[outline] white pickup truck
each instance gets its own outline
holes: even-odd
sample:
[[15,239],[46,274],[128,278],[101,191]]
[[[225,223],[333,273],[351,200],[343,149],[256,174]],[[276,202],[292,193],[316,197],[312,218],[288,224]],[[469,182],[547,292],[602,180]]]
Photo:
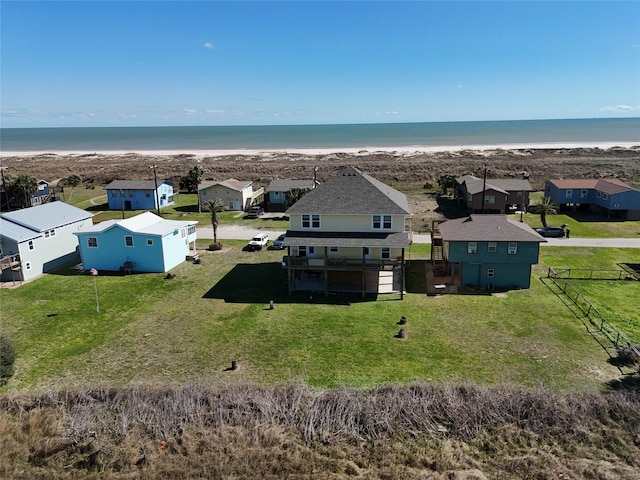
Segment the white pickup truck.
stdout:
[[248,250],[262,250],[262,248],[267,246],[269,241],[269,236],[265,233],[259,233],[254,236],[249,242],[247,246]]

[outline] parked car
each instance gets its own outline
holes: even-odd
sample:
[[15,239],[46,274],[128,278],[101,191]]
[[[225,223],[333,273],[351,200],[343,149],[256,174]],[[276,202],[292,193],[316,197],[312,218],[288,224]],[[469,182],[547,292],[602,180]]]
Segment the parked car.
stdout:
[[247,250],[262,250],[262,248],[267,246],[269,241],[269,236],[265,233],[261,233],[254,236],[249,242],[247,246]]
[[258,206],[252,206],[249,210],[246,217],[249,218],[257,218],[262,215],[264,214],[264,210],[262,207]]
[[272,248],[275,249],[285,249],[284,244],[285,234],[283,233],[278,236],[272,243]]
[[535,231],[539,234],[544,237],[554,237],[561,238],[565,236],[564,226],[548,226],[541,228],[536,228]]

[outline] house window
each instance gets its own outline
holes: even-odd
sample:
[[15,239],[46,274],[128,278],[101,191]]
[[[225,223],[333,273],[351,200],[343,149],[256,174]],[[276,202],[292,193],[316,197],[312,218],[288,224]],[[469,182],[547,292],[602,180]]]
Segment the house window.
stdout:
[[320,228],[320,215],[318,214],[303,214],[302,217],[302,228]]
[[307,254],[307,247],[305,246],[299,246],[298,249],[298,256],[303,257],[305,257]]
[[230,191],[227,189],[225,193],[227,194],[225,195],[229,195]]
[[372,229],[385,229],[387,230],[392,228],[392,215],[372,215]]
[[495,204],[495,196],[493,195],[488,195],[486,196],[485,197],[485,203],[491,204]]
[[116,197],[117,195],[117,191],[115,190],[111,190],[111,195],[112,197]]
[[516,254],[517,252],[517,242],[509,242],[508,247],[508,254]]
[[566,198],[572,198],[572,189],[567,189],[565,192]]
[[128,190],[128,195],[129,197],[133,197],[134,195],[134,191],[132,190]]
[[516,195],[517,197],[521,197],[523,194],[523,192],[522,191],[518,191]]
[[609,199],[608,198],[608,194],[607,193],[603,193],[602,195],[602,199],[605,200]]
[[31,263],[32,262],[29,261],[25,262],[25,266],[26,270],[30,270],[31,268]]
[[381,250],[381,258],[384,259],[390,259],[390,248],[388,247],[382,247]]
[[55,229],[51,229],[44,232],[44,237],[47,238],[55,236]]
[[98,244],[97,237],[88,237],[87,239],[87,243],[88,247],[93,248],[97,248],[98,246]]
[[153,246],[153,239],[147,239],[146,242],[148,246]]
[[148,199],[151,195],[151,191],[149,190],[145,190],[145,195]]
[[131,236],[125,236],[125,245],[128,247],[132,247],[134,246],[133,237]]
[[368,247],[363,247],[362,249],[363,253],[363,257],[364,256],[366,257],[370,255],[370,248]]
[[599,198],[603,197],[602,196],[602,192],[598,191],[596,193],[596,197]]
[[493,268],[489,268],[488,270],[487,268],[487,278],[494,278],[495,274],[495,270]]
[[331,246],[330,248],[330,252],[333,253],[337,253],[339,252],[339,248],[336,246]]
[[274,198],[278,198],[279,200],[280,196],[280,192],[278,191],[272,193],[274,193]]
[[188,228],[188,234],[191,235],[196,233],[196,225],[189,225]]
[[488,252],[493,253],[497,251],[497,242],[488,242],[488,246],[487,250]]
[[307,254],[310,255],[314,255],[315,253],[315,247],[313,246],[309,246],[307,249]]
[[34,250],[34,244],[33,240],[29,240],[28,245],[28,249],[30,250]]
[[468,253],[471,254],[476,254],[477,252],[477,242],[468,242]]
[[614,203],[613,208],[619,208],[620,206],[620,204],[615,204]]
[[581,198],[587,198],[588,194],[588,191],[586,190],[582,190],[581,193]]

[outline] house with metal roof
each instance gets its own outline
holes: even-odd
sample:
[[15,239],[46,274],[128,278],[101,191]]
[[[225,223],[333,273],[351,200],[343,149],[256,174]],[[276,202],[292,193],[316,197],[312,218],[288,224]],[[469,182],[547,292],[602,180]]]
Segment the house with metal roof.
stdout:
[[74,234],[92,226],[92,213],[59,201],[56,201],[7,213],[0,216],[0,261],[2,273],[2,281],[25,281],[30,280],[44,273],[50,272],[70,263],[79,261],[78,240]]
[[289,292],[300,290],[317,291],[327,294],[331,292],[354,292],[363,294],[398,293],[402,296],[405,288],[404,254],[412,239],[410,222],[411,216],[406,196],[400,192],[353,167],[347,167],[329,180],[307,193],[286,211],[290,219],[290,227],[283,242],[288,251],[284,262],[288,271]]
[[529,195],[533,190],[527,178],[519,179],[501,178],[482,179],[469,174],[456,178],[458,184],[455,190],[455,194],[459,201],[465,204],[469,213],[486,213],[490,214],[503,213],[519,209],[525,210],[529,204]]
[[316,185],[315,180],[311,179],[296,180],[286,179],[276,179],[271,181],[265,191],[266,195],[265,210],[273,212],[285,212],[285,203],[288,192],[295,189],[306,191],[312,190]]
[[432,229],[432,264],[436,273],[451,275],[453,284],[462,285],[478,288],[529,288],[532,265],[538,263],[540,243],[547,241],[527,225],[499,214],[485,214],[450,220],[440,223]]
[[107,190],[109,210],[154,210],[174,204],[174,192],[172,183],[166,180],[157,184],[157,189],[155,180],[114,180],[104,188]]
[[124,220],[112,220],[101,222],[88,229],[76,233],[79,241],[81,259],[84,269],[91,269],[111,271],[127,270],[135,272],[167,272],[190,257],[196,257],[197,221],[166,220],[150,212],[146,212]]
[[201,207],[209,200],[221,199],[228,210],[237,211],[248,211],[251,206],[262,201],[264,194],[264,188],[260,188],[254,191],[252,181],[246,181],[230,178],[224,181],[204,181],[200,183],[198,190],[198,196]]
[[559,207],[560,211],[581,212],[590,212],[609,217],[627,220],[640,220],[640,190],[632,187],[619,179],[611,178],[609,179],[550,179],[545,182],[545,196],[551,199]]

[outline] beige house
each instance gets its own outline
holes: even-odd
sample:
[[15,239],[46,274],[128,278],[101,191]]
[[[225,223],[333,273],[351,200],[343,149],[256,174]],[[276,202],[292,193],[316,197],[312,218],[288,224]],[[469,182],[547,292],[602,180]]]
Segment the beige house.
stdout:
[[328,292],[354,292],[363,294],[396,293],[403,295],[405,289],[404,252],[411,242],[410,213],[406,196],[402,193],[352,167],[348,167],[333,178],[307,193],[286,212],[290,219],[290,227],[286,234],[284,244],[288,251],[285,261],[288,271],[289,292],[300,290]]
[[200,205],[204,205],[208,200],[215,200],[217,197],[223,200],[227,209],[238,211],[248,210],[252,204],[260,202],[264,194],[264,188],[253,191],[253,182],[238,180],[231,178],[224,181],[205,181],[201,182],[198,192],[199,201]]

